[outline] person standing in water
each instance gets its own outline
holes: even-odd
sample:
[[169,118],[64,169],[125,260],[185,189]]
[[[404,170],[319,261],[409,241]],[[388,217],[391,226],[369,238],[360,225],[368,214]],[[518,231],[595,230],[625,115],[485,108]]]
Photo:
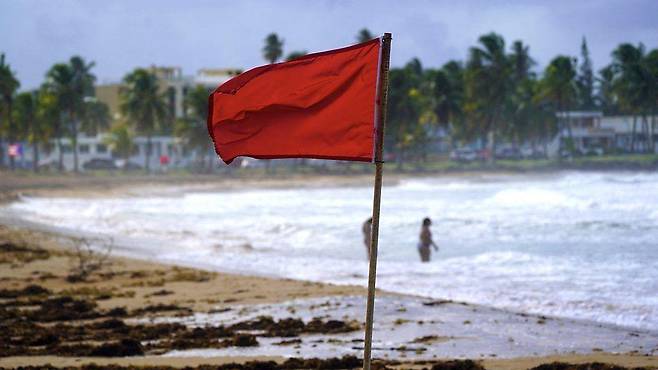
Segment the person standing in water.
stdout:
[[431,222],[430,218],[426,217],[423,220],[419,237],[419,242],[417,247],[422,262],[429,262],[431,252],[430,247],[432,246],[438,253],[438,247],[432,239],[432,235],[430,230]]
[[371,235],[372,231],[372,217],[366,220],[362,225],[362,229],[366,251],[368,259],[370,258]]

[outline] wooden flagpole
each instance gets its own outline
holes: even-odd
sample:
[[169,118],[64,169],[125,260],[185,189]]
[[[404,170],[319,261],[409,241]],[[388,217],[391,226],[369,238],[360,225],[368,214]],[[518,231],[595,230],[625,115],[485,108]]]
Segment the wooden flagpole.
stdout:
[[377,126],[374,158],[375,160],[375,177],[373,203],[373,209],[370,252],[369,267],[368,290],[366,313],[366,325],[364,347],[364,353],[363,370],[370,370],[371,366],[371,356],[373,321],[375,292],[379,225],[382,180],[383,164],[383,151],[384,131],[386,120],[386,113],[388,90],[388,79],[390,56],[391,33],[385,33],[382,38],[382,42],[379,71],[378,70],[379,79],[378,84],[379,90],[377,93],[378,99]]

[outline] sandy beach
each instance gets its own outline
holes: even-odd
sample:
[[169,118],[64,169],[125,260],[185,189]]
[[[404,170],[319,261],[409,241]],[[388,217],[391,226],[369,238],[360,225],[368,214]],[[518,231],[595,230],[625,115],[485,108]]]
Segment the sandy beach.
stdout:
[[[0,300],[4,335],[0,341],[0,367],[46,366],[78,368],[89,364],[165,368],[213,365],[217,368],[360,368],[365,291],[362,287],[250,276],[182,267],[112,255],[104,266],[81,281],[71,281],[71,269],[79,262],[71,238],[53,232],[0,224]],[[656,333],[588,322],[512,312],[458,302],[378,292],[375,353],[377,368],[488,369],[531,369],[547,363],[540,369],[585,369],[654,368],[658,367],[658,337]],[[87,180],[79,188],[64,180],[41,186],[41,180],[3,180],[4,199],[11,202],[16,195],[96,197],[112,194],[137,196],[145,190],[167,195],[175,186],[186,186],[198,191],[256,186],[287,187],[295,180],[238,180],[167,183],[142,179],[130,184],[100,180]],[[369,182],[369,177],[356,176],[342,178],[312,177],[304,186],[349,185]],[[601,362],[608,365],[581,365]]]

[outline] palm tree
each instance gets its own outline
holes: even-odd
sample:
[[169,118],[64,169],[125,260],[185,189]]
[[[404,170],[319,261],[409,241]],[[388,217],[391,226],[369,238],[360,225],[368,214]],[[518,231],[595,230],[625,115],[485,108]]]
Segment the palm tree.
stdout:
[[[108,146],[114,155],[116,155],[123,159],[126,164],[127,164],[130,157],[134,153],[136,148],[133,139],[133,135],[128,125],[123,123],[111,127],[109,134],[105,137],[105,142]],[[124,165],[124,171],[129,167]]]
[[[39,144],[48,144],[50,138],[60,132],[61,118],[61,114],[58,103],[58,97],[49,91],[43,86],[36,95],[36,118],[30,134],[30,139],[34,146],[34,150],[35,156],[34,161],[37,165],[35,170],[38,171],[38,152]],[[61,165],[61,155],[60,156],[60,167]]]
[[[522,41],[516,40],[511,47],[511,52],[508,56],[512,69],[510,91],[505,103],[506,107],[506,111],[509,115],[509,119],[505,128],[507,137],[516,145],[530,138],[535,132],[535,127],[531,127],[534,120],[535,110],[534,98],[536,87],[536,77],[531,68],[536,64],[534,60],[530,55],[528,45],[524,45]],[[532,140],[534,146],[537,140]]]
[[405,153],[413,146],[421,141],[422,136],[418,126],[422,108],[424,101],[422,101],[421,86],[423,78],[423,70],[418,59],[412,59],[403,69],[391,69],[389,76],[389,91],[387,121],[387,132],[388,144],[396,153],[397,168],[401,169],[405,158]]
[[289,53],[286,57],[286,61],[290,61],[306,55],[309,53],[305,50],[301,50],[299,51],[294,51]]
[[80,125],[80,121],[85,120],[84,116],[86,112],[86,106],[87,102],[86,98],[93,97],[94,93],[94,85],[96,78],[90,71],[95,66],[95,62],[86,63],[83,58],[74,55],[69,62],[72,74],[70,83],[72,92],[73,93],[69,115],[70,121],[70,130],[74,160],[74,171],[78,172],[79,167],[78,158],[78,151],[77,144]]
[[647,69],[647,73],[649,77],[648,80],[650,84],[650,90],[647,98],[651,117],[651,131],[650,135],[651,139],[651,146],[652,152],[655,152],[655,144],[654,137],[656,133],[656,116],[658,113],[658,49],[654,49],[648,53],[645,58],[645,64]]
[[636,146],[636,124],[638,115],[642,120],[644,138],[647,145],[647,149],[653,150],[652,146],[653,142],[650,138],[649,126],[647,116],[651,110],[655,105],[655,83],[651,77],[651,67],[646,63],[644,46],[640,44],[636,47],[631,44],[625,43],[618,46],[612,53],[612,65],[616,74],[613,84],[613,88],[615,91],[621,108],[633,116],[633,125],[631,139],[631,150],[634,151]]
[[536,63],[533,58],[529,54],[529,45],[524,45],[522,41],[517,40],[512,45],[512,51],[509,57],[511,61],[513,73],[512,74],[514,82],[519,83],[531,77],[531,69]]
[[357,42],[360,43],[365,42],[371,40],[376,37],[366,28],[363,28],[357,33],[356,38]]
[[[540,88],[539,99],[553,104],[556,111],[563,113],[558,120],[558,129],[561,136],[566,121],[566,125],[569,141],[569,150],[573,150],[573,137],[570,122],[568,118],[568,112],[573,106],[576,100],[576,80],[575,62],[572,58],[565,56],[556,56],[545,69]],[[563,117],[565,113],[567,117]]]
[[[9,134],[8,138],[10,143],[15,140],[11,135],[14,126],[12,114],[12,106],[14,95],[20,84],[11,68],[9,64],[5,63],[5,54],[0,54],[0,97],[2,100],[0,106],[0,112],[4,112],[5,114],[7,125],[7,130]],[[2,145],[2,138],[0,135],[0,164],[4,164],[4,149]],[[10,158],[10,166],[13,171],[15,165],[13,155]],[[2,131],[0,125],[0,134]]]
[[501,35],[490,33],[480,37],[478,41],[480,45],[470,49],[465,76],[465,111],[474,125],[481,126],[481,132],[487,132],[488,149],[492,152],[489,158],[490,163],[494,161],[496,148],[496,133],[499,124],[503,117],[505,100],[508,96],[510,89],[512,68],[509,60],[505,52],[505,42]]
[[88,135],[94,136],[99,132],[109,128],[111,119],[110,115],[109,108],[106,104],[94,98],[89,97],[84,100],[82,119],[80,128]]
[[271,64],[277,62],[281,57],[283,53],[283,49],[282,51],[284,41],[278,37],[277,33],[271,33],[266,37],[265,41],[265,45],[262,50],[264,58]]
[[31,140],[31,134],[37,130],[36,126],[37,120],[36,118],[37,108],[36,94],[32,92],[24,92],[17,95],[15,100],[15,120],[20,128],[20,134],[21,138],[28,139],[33,145],[33,170],[37,173],[38,151],[38,141],[34,140]]
[[59,63],[51,67],[46,76],[46,81],[44,85],[44,90],[48,93],[56,97],[59,114],[59,118],[54,127],[54,135],[56,139],[59,154],[58,167],[59,171],[63,172],[63,155],[62,138],[67,127],[64,123],[72,121],[76,104],[76,98],[73,86],[74,72],[69,64]]
[[184,140],[186,147],[193,150],[197,150],[201,155],[202,161],[202,166],[210,171],[212,162],[211,158],[210,143],[208,139],[207,122],[209,89],[201,85],[197,85],[194,89],[190,90],[185,98],[185,104],[187,108],[187,114],[185,118],[179,119],[176,123],[174,132],[176,136]]
[[159,86],[157,78],[154,74],[144,69],[138,68],[131,73],[125,76],[123,81],[126,86],[120,92],[120,109],[126,117],[131,125],[136,128],[139,133],[146,136],[147,140],[145,162],[145,169],[149,172],[150,166],[151,144],[152,136],[157,130],[165,127],[168,113],[165,95],[159,93]]
[[596,98],[596,104],[600,107],[604,114],[613,115],[618,113],[618,104],[614,89],[615,70],[614,72],[614,66],[610,65],[603,68],[599,71],[599,76],[597,79],[598,88]]
[[439,123],[447,127],[450,124],[456,124],[457,117],[461,115],[461,108],[463,96],[463,67],[458,61],[450,61],[434,74],[433,94],[435,99],[434,106],[434,111],[437,117]]

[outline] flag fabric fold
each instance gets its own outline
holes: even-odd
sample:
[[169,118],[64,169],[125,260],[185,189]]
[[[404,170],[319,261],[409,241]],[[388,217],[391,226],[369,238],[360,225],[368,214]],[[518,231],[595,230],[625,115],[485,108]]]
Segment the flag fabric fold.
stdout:
[[230,164],[238,155],[261,159],[288,158],[311,158],[362,161],[367,162],[372,161],[375,141],[378,77],[381,43],[380,38],[345,48],[310,54],[291,61],[257,67],[239,75],[219,86],[209,97],[208,129],[217,153],[225,163]]

